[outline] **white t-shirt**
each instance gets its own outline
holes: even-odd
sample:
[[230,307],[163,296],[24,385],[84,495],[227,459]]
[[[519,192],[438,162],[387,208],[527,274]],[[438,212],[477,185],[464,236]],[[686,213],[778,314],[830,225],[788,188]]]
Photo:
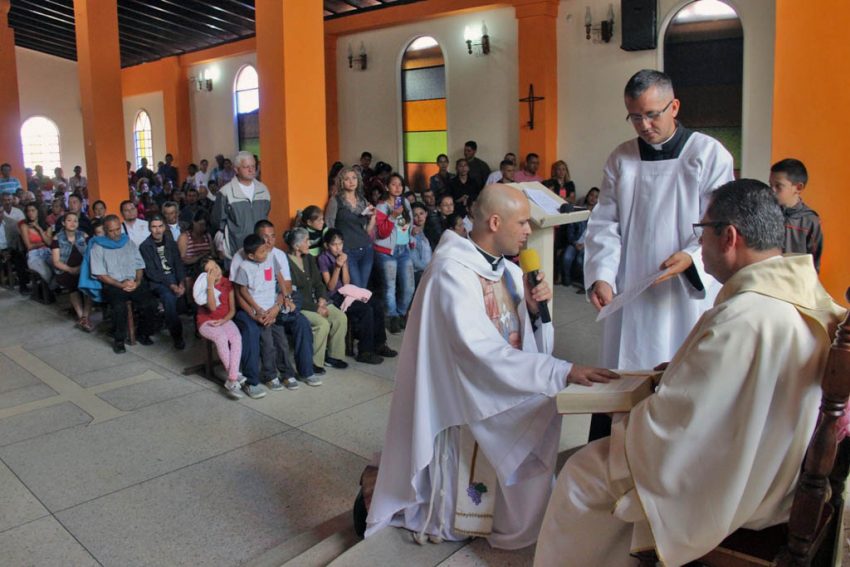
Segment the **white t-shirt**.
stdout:
[[490,173],[485,183],[487,185],[498,183],[502,180],[503,176],[500,170],[497,170]]
[[253,180],[250,185],[245,185],[237,181],[238,184],[241,190],[249,200],[253,201],[254,194],[255,190],[255,186]]
[[[269,255],[269,259],[273,258],[279,272],[285,281],[291,281],[291,272],[290,272],[288,259],[283,251],[274,247]],[[233,257],[231,260],[230,273],[235,274],[242,262],[246,260],[243,249],[240,249]]]
[[139,247],[150,234],[147,221],[138,218],[132,222],[132,225],[126,221],[122,222],[122,227],[132,241]]
[[262,264],[245,258],[235,271],[231,265],[232,282],[247,287],[250,295],[258,306],[265,310],[269,309],[274,305],[277,294],[276,290],[275,267],[276,263],[271,253]]

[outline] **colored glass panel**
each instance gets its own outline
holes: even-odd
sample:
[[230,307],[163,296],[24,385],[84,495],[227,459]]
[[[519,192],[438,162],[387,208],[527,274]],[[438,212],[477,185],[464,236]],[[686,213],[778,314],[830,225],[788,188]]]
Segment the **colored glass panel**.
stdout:
[[429,186],[431,176],[435,175],[439,170],[438,166],[434,163],[405,163],[405,176],[409,187],[416,192],[420,192]]
[[408,132],[447,130],[446,109],[446,99],[436,99],[434,100],[412,101],[404,102],[404,130]]
[[402,71],[403,97],[405,101],[436,99],[445,98],[446,94],[445,81],[445,71],[444,66],[406,70]]
[[405,162],[413,162],[428,163],[436,161],[436,156],[441,153],[447,153],[447,131],[439,131],[435,132],[404,132]]

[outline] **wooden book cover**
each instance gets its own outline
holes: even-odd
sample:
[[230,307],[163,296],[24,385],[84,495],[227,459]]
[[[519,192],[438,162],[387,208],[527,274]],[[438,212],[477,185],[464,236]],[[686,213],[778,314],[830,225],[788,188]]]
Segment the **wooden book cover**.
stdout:
[[636,404],[653,393],[655,385],[660,377],[661,373],[654,371],[617,371],[621,377],[606,383],[595,383],[589,387],[576,384],[570,384],[556,396],[557,409],[560,414],[575,414],[629,412]]

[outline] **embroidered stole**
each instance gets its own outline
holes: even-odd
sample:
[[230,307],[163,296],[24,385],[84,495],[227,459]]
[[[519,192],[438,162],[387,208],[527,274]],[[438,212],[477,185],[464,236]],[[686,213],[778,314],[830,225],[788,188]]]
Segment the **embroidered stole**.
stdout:
[[[492,533],[493,521],[493,514],[498,486],[497,476],[491,464],[484,455],[468,427],[461,425],[459,433],[460,444],[459,449],[456,505],[455,510],[454,531],[468,535],[486,537]],[[495,282],[479,277],[484,297],[485,309],[489,319],[506,341],[514,348],[521,349],[521,337],[517,307],[522,298],[513,290],[508,287],[509,275],[505,273],[501,281]]]

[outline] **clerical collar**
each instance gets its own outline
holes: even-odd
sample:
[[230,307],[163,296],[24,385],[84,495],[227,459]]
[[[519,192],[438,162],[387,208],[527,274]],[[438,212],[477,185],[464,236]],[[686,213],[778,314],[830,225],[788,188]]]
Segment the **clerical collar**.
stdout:
[[472,238],[468,237],[468,240],[474,245],[477,250],[485,259],[495,272],[498,268],[499,264],[501,263],[505,256],[499,256],[497,257],[487,252],[480,247]]
[[678,158],[687,142],[693,132],[677,122],[677,128],[673,135],[667,140],[661,144],[650,144],[638,137],[638,142],[641,160],[644,161],[658,161],[674,159]]

